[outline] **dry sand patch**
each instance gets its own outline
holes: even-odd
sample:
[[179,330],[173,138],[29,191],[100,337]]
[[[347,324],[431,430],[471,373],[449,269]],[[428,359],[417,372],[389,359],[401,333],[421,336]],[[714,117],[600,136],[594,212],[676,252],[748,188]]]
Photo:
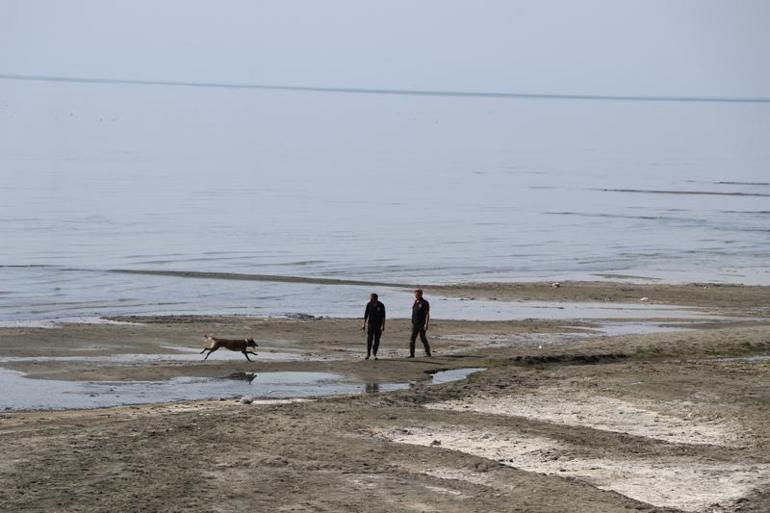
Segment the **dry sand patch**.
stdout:
[[683,401],[645,401],[636,399],[631,401],[596,394],[586,390],[557,387],[543,387],[534,391],[514,395],[490,397],[480,397],[449,401],[427,405],[428,409],[466,411],[520,417],[564,425],[587,427],[604,431],[617,432],[679,444],[738,446],[746,436],[744,429],[738,422],[714,416],[699,410],[694,403]]
[[[718,503],[723,505],[737,500],[770,481],[770,465],[758,464],[738,464],[701,461],[694,457],[631,457],[627,458],[609,457],[576,457],[569,446],[549,438],[510,432],[483,431],[448,425],[437,425],[385,431],[380,435],[394,442],[436,447],[459,451],[497,461],[506,465],[528,471],[577,478],[604,490],[613,491],[634,499],[661,507],[671,507],[689,511],[699,511]],[[477,484],[488,484],[485,477],[464,471],[445,469],[431,474],[437,477],[463,480]]]

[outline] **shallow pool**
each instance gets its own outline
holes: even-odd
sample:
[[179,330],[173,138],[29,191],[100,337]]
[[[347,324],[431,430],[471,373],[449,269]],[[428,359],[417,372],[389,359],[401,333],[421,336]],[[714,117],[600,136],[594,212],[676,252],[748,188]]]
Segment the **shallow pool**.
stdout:
[[454,369],[441,371],[438,371],[432,374],[432,384],[436,385],[461,380],[466,378],[470,375],[486,370],[486,368],[462,368],[458,369]]
[[[413,383],[383,383],[361,382],[340,374],[317,372],[268,372],[262,373],[240,372],[222,378],[180,377],[162,381],[100,382],[67,381],[29,378],[20,372],[0,368],[0,388],[3,392],[0,402],[0,411],[85,409],[137,404],[163,403],[196,400],[235,398],[245,396],[256,398],[281,398],[316,397],[346,394],[387,392],[409,388]],[[473,373],[485,370],[479,367],[435,372],[432,376],[431,384],[439,384],[462,379]]]
[[0,388],[3,392],[0,402],[0,410],[10,411],[21,410],[52,410],[97,408],[136,404],[160,403],[237,397],[246,396],[262,398],[313,397],[370,392],[384,392],[408,388],[410,383],[369,383],[357,382],[339,374],[315,372],[293,372],[239,373],[223,378],[180,377],[162,381],[118,382],[82,382],[27,378],[23,373],[0,368]]

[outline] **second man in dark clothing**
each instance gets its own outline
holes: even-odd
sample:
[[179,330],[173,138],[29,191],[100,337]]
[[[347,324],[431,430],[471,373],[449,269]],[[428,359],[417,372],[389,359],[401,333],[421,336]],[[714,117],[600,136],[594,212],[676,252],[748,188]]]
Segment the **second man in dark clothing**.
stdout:
[[373,293],[370,296],[370,300],[366,307],[362,326],[362,330],[366,330],[367,344],[367,361],[373,355],[375,360],[377,360],[377,354],[382,333],[385,328],[385,323],[386,315],[384,303],[379,302],[377,294]]
[[430,346],[426,334],[426,330],[428,330],[430,318],[430,305],[423,297],[423,292],[420,288],[415,291],[415,301],[412,307],[412,331],[410,339],[410,354],[409,358],[414,358],[415,354],[415,344],[417,336],[419,335],[425,351],[426,356],[431,357],[431,351]]

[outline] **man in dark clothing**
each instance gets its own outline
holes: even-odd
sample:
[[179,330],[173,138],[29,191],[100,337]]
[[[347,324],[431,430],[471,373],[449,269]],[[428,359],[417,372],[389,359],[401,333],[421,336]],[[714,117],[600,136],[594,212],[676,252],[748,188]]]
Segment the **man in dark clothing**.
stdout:
[[425,332],[428,330],[430,318],[430,305],[423,297],[423,292],[420,288],[415,291],[415,301],[412,308],[412,331],[410,341],[410,354],[409,358],[414,358],[415,354],[415,344],[417,336],[419,335],[423,345],[427,357],[431,357],[431,353],[430,346]]
[[370,300],[366,307],[362,326],[362,330],[366,330],[367,340],[367,361],[373,355],[375,360],[377,360],[377,354],[380,342],[381,335],[385,328],[385,322],[386,316],[384,303],[379,302],[377,293],[370,294]]

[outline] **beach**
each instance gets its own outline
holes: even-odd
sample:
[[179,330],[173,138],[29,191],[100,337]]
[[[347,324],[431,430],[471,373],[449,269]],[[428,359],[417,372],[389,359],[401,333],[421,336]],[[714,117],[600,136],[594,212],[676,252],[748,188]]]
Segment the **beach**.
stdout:
[[[435,355],[407,360],[408,320],[388,320],[378,361],[366,361],[359,319],[343,318],[182,315],[109,317],[101,322],[0,328],[2,369],[33,383],[63,383],[107,383],[120,393],[121,386],[198,378],[232,384],[232,393],[200,400],[157,402],[151,396],[123,406],[59,410],[22,408],[0,413],[0,446],[4,455],[0,471],[0,507],[4,511],[432,511],[623,512],[637,511],[762,512],[770,509],[770,430],[767,413],[770,402],[770,292],[766,287],[567,282],[542,284],[466,284],[425,290],[474,302],[484,299],[517,305],[527,301],[593,302],[598,305],[642,299],[674,306],[671,318],[537,319],[475,321],[434,318],[429,332]],[[326,376],[308,388],[332,387],[329,395],[296,397],[271,390],[242,399],[241,390],[269,376],[291,376],[294,372]],[[241,354],[216,352],[202,362],[203,334],[230,337],[254,336],[259,355],[250,363]],[[673,312],[696,312],[685,319]]]
[[638,2],[485,2],[483,10],[468,2],[116,2],[0,2],[0,396],[0,513],[208,512],[321,513],[769,513],[770,505],[770,90],[768,2]]

